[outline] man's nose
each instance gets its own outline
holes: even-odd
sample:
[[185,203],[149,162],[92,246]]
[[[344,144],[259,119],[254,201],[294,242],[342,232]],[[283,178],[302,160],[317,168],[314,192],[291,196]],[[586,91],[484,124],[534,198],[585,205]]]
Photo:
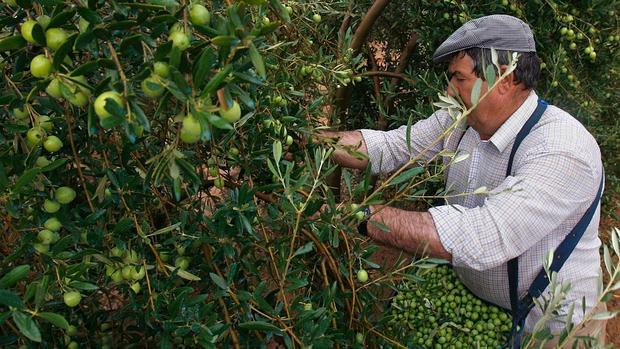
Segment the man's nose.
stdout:
[[448,96],[450,96],[455,97],[459,95],[458,91],[454,85],[450,84],[448,84],[446,92]]

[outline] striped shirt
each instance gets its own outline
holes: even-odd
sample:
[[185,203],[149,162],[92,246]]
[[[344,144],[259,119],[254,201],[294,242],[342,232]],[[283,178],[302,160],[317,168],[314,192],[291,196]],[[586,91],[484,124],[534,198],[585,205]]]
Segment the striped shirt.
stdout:
[[[545,254],[555,249],[581,218],[596,196],[602,173],[600,150],[595,140],[582,124],[563,110],[550,105],[520,146],[514,158],[512,176],[505,177],[509,156],[517,134],[537,106],[538,95],[532,91],[526,100],[487,141],[483,141],[473,128],[457,131],[423,153],[422,160],[430,160],[443,151],[455,151],[469,154],[468,159],[449,165],[446,176],[446,186],[452,194],[465,193],[447,199],[447,205],[435,207],[430,209],[442,245],[452,255],[454,268],[465,285],[479,297],[510,310],[507,261],[519,255],[519,295],[523,296],[542,267]],[[426,149],[453,122],[445,110],[441,110],[413,125],[410,130],[410,149],[406,140],[406,126],[390,131],[360,130],[367,146],[372,173],[387,173],[395,170]],[[578,323],[582,320],[581,301],[585,296],[587,312],[596,305],[600,270],[598,226],[600,217],[600,204],[592,220],[577,246],[558,274],[559,281],[571,283],[572,287],[567,297],[567,302],[576,302],[573,322]],[[526,319],[526,332],[542,317],[542,310],[536,306]],[[561,330],[565,319],[556,319],[546,324],[555,334]],[[485,186],[489,191],[483,194],[473,194],[474,189]],[[548,288],[542,296],[549,297]]]

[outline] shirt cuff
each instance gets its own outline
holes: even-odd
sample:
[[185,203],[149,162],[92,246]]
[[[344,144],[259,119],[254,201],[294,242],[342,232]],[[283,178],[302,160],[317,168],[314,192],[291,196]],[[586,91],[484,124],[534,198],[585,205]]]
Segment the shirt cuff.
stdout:
[[433,219],[435,227],[440,239],[440,241],[446,251],[452,255],[452,265],[458,267],[469,267],[470,263],[467,263],[464,257],[464,249],[458,246],[464,246],[467,234],[464,234],[463,227],[459,224],[462,220],[462,216],[467,208],[459,205],[445,205],[430,208],[428,212],[430,213]]
[[385,143],[384,134],[383,136],[384,131],[380,131],[367,129],[362,129],[358,131],[360,131],[364,140],[367,149],[369,160],[371,167],[371,173],[374,175],[381,173],[381,164],[387,160],[384,157],[383,147],[381,145]]

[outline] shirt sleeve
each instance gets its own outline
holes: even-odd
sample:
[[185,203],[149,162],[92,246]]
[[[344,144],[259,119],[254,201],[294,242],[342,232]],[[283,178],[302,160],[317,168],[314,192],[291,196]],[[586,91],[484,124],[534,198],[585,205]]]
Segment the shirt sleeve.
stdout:
[[551,232],[569,233],[591,204],[598,190],[601,173],[601,168],[595,169],[584,160],[567,153],[542,151],[535,154],[528,154],[520,166],[516,168],[513,176],[508,177],[496,188],[489,195],[482,206],[471,208],[455,205],[439,206],[429,210],[432,216],[442,244],[447,251],[452,254],[454,265],[481,271],[496,267],[525,252]]
[[388,131],[381,131],[366,129],[360,130],[368,150],[368,154],[371,167],[371,172],[374,174],[391,172],[399,168],[409,161],[413,157],[420,155],[420,161],[427,161],[437,155],[443,148],[443,140],[433,144],[450,125],[453,122],[447,112],[443,110],[439,110],[429,117],[419,121],[410,127],[410,148],[407,144],[407,126],[402,126],[396,129]]

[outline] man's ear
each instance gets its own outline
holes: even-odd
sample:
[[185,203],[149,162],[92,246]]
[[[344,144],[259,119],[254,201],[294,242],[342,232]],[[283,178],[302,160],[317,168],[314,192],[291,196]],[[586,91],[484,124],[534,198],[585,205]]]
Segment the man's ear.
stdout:
[[[499,82],[496,88],[501,94],[503,94],[507,93],[518,84],[517,83],[515,79],[514,69],[512,72]],[[502,74],[508,69],[508,65],[501,65],[500,67]]]

